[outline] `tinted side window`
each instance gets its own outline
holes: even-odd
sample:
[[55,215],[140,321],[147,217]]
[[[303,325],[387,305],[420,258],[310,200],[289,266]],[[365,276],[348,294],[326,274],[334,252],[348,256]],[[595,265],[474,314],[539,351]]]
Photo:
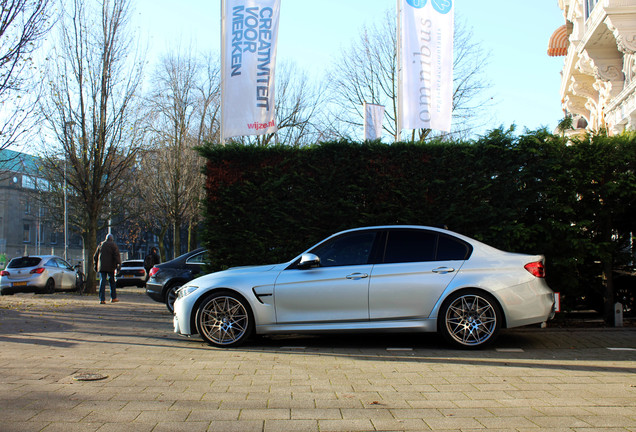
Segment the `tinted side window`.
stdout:
[[467,259],[472,249],[465,243],[458,239],[444,235],[440,235],[438,241],[437,260],[441,261],[450,260],[463,260]]
[[389,232],[386,247],[384,261],[386,263],[418,262],[435,260],[435,253],[437,233],[421,230],[396,230]]
[[67,262],[62,259],[58,259],[57,262],[58,267],[71,270],[72,268]]
[[318,256],[322,267],[353,265],[360,265],[368,263],[369,258],[376,236],[376,231],[360,232],[350,233],[336,238],[328,242],[311,251],[314,254]]
[[207,251],[206,251],[199,253],[187,259],[186,263],[189,264],[205,264],[207,261]]

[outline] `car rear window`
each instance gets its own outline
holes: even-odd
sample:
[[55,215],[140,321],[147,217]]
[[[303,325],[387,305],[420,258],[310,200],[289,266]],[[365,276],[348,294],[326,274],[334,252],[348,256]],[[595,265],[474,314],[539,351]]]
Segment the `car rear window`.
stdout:
[[207,251],[206,251],[199,253],[187,259],[186,263],[189,264],[204,264],[208,261],[209,261],[207,257]]
[[124,261],[121,265],[122,268],[127,267],[143,267],[143,261]]
[[33,267],[37,266],[40,262],[42,258],[36,257],[22,257],[18,258],[13,258],[8,265],[7,268],[22,268]]
[[455,260],[465,260],[469,257],[472,250],[470,246],[462,241],[461,240],[444,235],[440,235],[438,240],[437,259],[438,261]]

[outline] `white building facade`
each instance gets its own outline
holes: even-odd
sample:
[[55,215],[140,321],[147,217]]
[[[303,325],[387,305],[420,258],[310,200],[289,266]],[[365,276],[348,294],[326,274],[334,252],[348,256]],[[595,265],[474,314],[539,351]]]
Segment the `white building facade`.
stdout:
[[562,73],[561,98],[564,111],[574,117],[574,128],[585,128],[591,131],[607,130],[610,135],[618,134],[626,130],[636,130],[636,0],[557,0],[566,20],[565,24],[554,32],[549,42],[548,56],[566,56]]

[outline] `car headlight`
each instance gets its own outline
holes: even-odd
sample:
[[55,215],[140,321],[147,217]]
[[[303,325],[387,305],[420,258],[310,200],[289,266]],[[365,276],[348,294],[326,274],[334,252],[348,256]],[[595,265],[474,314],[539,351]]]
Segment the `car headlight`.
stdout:
[[184,286],[177,291],[177,298],[182,298],[189,295],[190,294],[197,290],[199,287],[191,285],[187,285],[189,286]]

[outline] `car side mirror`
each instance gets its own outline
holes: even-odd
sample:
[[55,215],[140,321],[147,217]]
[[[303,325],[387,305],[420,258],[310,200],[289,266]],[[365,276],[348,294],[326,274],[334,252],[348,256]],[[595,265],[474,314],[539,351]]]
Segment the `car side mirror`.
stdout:
[[320,258],[317,256],[313,254],[309,253],[302,255],[300,260],[297,266],[298,269],[306,269],[315,268],[320,266]]

